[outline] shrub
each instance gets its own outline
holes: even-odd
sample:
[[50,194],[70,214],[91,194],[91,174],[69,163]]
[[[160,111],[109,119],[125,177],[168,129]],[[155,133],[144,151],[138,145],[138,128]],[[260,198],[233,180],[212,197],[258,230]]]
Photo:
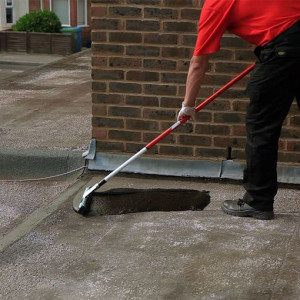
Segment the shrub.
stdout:
[[45,10],[38,10],[40,11],[36,11],[29,13],[28,13],[20,18],[13,27],[13,31],[19,31],[38,32],[42,32],[51,33],[60,32],[61,27],[61,23],[59,19],[55,13],[51,11]]

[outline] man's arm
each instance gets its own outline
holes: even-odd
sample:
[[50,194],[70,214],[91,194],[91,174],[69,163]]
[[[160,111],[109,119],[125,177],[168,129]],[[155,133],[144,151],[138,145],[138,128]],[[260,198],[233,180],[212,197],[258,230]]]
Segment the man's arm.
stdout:
[[184,100],[182,104],[182,108],[179,113],[178,120],[184,116],[190,116],[193,118],[195,115],[195,111],[194,107],[195,107],[196,98],[202,83],[206,72],[208,67],[210,55],[201,55],[199,56],[193,56],[190,62],[190,65],[187,77],[186,90]]
[[204,78],[206,72],[208,67],[209,59],[209,55],[201,55],[199,56],[193,56],[191,60],[187,78],[186,86],[186,90],[185,97],[183,103],[184,106],[188,106],[192,107],[196,105],[195,104],[196,98]]

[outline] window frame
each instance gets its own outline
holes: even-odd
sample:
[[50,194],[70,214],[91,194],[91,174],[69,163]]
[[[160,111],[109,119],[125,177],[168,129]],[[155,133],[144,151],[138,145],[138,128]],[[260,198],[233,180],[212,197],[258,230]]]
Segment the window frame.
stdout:
[[14,7],[14,0],[11,0],[11,5],[7,4],[7,1],[9,0],[5,0],[5,7],[8,8]]
[[[67,27],[71,26],[71,13],[70,0],[66,0],[68,1],[68,20],[69,24],[66,24],[62,23],[62,26],[66,26]],[[50,3],[50,10],[53,11],[53,1],[54,1],[56,0],[51,0]]]
[[[10,25],[14,24],[14,0],[10,0],[11,2],[11,4],[8,4],[7,1],[9,0],[5,0],[5,23],[6,25]],[[7,22],[7,9],[11,9],[12,18],[12,22]]]
[[87,0],[83,0],[84,2],[84,24],[78,24],[78,0],[77,3],[77,26],[82,26],[80,27],[87,26],[88,26],[88,22],[87,11]]

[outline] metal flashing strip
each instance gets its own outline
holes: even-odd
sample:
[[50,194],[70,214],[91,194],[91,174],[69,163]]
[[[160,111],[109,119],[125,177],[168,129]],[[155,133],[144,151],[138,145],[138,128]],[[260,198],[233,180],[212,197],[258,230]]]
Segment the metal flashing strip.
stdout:
[[[300,166],[279,165],[277,169],[278,181],[280,183],[296,184],[300,184]],[[243,178],[243,170],[245,166],[246,165],[240,162],[235,162],[231,160],[226,160],[228,161],[223,161],[222,171],[221,178],[224,178],[238,180],[242,180]]]
[[[216,178],[220,176],[222,164],[221,162],[201,161],[196,161],[177,159],[142,157],[132,163],[124,168],[123,172],[133,173],[137,173],[153,175],[176,176],[191,177],[195,177]],[[88,160],[88,169],[91,170],[112,171],[127,160],[131,156],[105,153],[97,153],[95,159],[96,160]]]
[[53,176],[71,171],[84,165],[84,161],[81,150],[59,149],[10,149],[0,148],[0,171],[1,169],[0,179],[9,180],[18,180],[28,178],[36,178]]
[[[183,160],[185,159],[158,158],[148,157],[141,157],[124,168],[122,172],[155,175],[170,176],[211,178],[215,179],[219,178],[224,179],[242,180],[243,176],[243,170],[245,165],[241,162],[229,160],[217,162],[211,161]],[[131,156],[109,153],[101,153],[97,152],[94,160],[88,160],[88,169],[95,171],[113,171],[127,160]],[[300,184],[300,166],[289,166],[278,166],[278,182],[283,183]]]
[[94,138],[92,138],[89,145],[88,150],[82,154],[82,157],[88,160],[92,160],[95,159],[96,153],[96,139]]
[[283,183],[300,184],[300,167],[292,166],[278,166],[277,170],[278,174],[278,181]]
[[235,162],[232,160],[227,160],[222,162],[222,172],[220,178],[228,179],[241,180],[243,179],[243,170],[245,166],[245,165],[239,162]]

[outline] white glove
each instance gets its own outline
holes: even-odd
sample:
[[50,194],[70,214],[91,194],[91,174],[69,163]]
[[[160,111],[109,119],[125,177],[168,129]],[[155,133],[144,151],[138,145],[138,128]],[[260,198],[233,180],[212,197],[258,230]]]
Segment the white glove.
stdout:
[[182,117],[188,116],[192,117],[189,119],[195,120],[195,118],[196,112],[195,107],[192,107],[184,106],[182,102],[182,107],[178,114],[177,118],[178,122]]

